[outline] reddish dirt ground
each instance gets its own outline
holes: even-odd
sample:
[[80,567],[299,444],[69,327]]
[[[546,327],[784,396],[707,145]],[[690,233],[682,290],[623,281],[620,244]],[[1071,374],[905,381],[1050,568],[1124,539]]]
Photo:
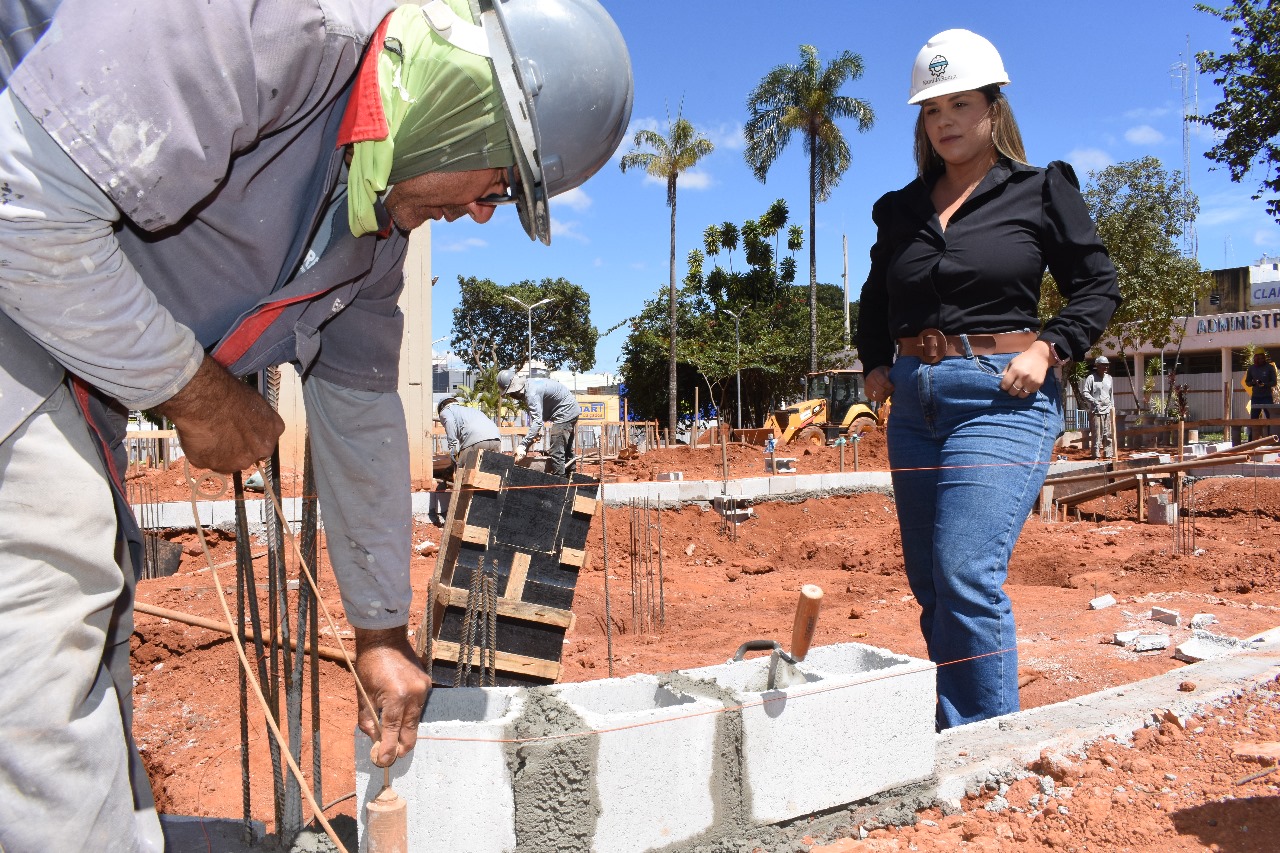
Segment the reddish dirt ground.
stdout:
[[[576,623],[565,640],[562,681],[608,677],[611,640],[614,676],[723,663],[745,639],[775,639],[787,645],[799,587],[814,582],[826,591],[814,644],[863,642],[923,657],[915,604],[901,571],[899,538],[890,497],[868,494],[755,506],[755,515],[731,536],[716,513],[694,507],[658,512],[616,508],[597,518],[574,604]],[[1024,708],[1048,704],[1182,667],[1168,651],[1138,654],[1107,642],[1119,629],[1168,630],[1177,644],[1191,635],[1188,629],[1158,625],[1147,618],[1153,605],[1216,616],[1215,633],[1244,638],[1280,624],[1280,481],[1217,477],[1198,482],[1194,490],[1196,556],[1175,554],[1172,528],[1137,523],[1133,495],[1098,499],[1082,507],[1081,520],[1059,524],[1028,520],[1010,565],[1009,590],[1017,619]],[[993,792],[971,800],[959,816],[924,812],[915,828],[875,830],[865,841],[843,840],[814,850],[942,850],[961,846],[1011,852],[1045,844],[1056,849],[1172,850],[1271,850],[1280,834],[1280,772],[1237,786],[1233,781],[1260,766],[1231,755],[1235,741],[1280,741],[1275,686],[1191,722],[1184,733],[1167,726],[1139,733],[1133,749],[1105,742],[1068,766],[1043,769],[1074,795],[1032,808],[1035,780],[1018,782],[1003,796],[1020,811],[987,811]],[[218,633],[139,613],[134,646],[136,730],[163,812],[238,818],[241,812],[236,661],[232,646]],[[324,804],[352,792],[354,693],[349,676],[337,663],[321,662]],[[141,582],[139,600],[223,622],[211,575],[191,533],[174,536],[189,550],[177,576]],[[723,477],[719,447],[657,451],[606,466],[605,474],[640,481],[677,469],[687,479]],[[270,771],[262,715],[253,711],[250,726],[254,817],[272,824]],[[764,473],[760,448],[729,447],[731,478]],[[796,457],[800,473],[838,470],[839,450],[825,447]],[[860,470],[886,470],[883,436],[872,432],[859,445]],[[662,583],[635,619],[631,589],[657,571],[660,532]],[[233,541],[216,536],[212,556],[224,585],[232,583]],[[322,560],[321,583],[341,637],[349,637],[331,574]],[[434,556],[415,556],[411,570],[419,602],[428,582]],[[650,524],[648,553],[632,554],[632,519]],[[1115,595],[1118,606],[1090,612],[1087,602],[1104,592]],[[438,541],[436,528],[424,523],[415,529],[415,542]],[[329,817],[355,813],[349,798],[325,810]],[[606,635],[605,578],[609,584],[611,637]],[[337,645],[322,620],[322,645]],[[852,451],[846,447],[845,470],[853,469]]]

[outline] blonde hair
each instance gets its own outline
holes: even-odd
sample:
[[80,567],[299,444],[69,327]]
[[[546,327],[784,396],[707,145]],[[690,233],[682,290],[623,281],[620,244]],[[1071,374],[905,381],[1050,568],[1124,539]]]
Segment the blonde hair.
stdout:
[[[1011,107],[998,85],[989,85],[978,89],[986,98],[991,117],[993,143],[998,154],[1016,162],[1028,164],[1022,137]],[[919,176],[924,176],[945,169],[945,164],[930,142],[924,124],[924,111],[922,107],[918,114],[915,129],[914,151]]]

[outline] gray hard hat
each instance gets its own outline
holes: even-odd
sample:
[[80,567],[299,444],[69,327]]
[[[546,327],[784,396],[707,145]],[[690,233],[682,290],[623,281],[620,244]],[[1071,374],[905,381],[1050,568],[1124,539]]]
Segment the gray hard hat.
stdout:
[[519,371],[514,368],[507,368],[499,371],[497,375],[497,382],[499,389],[502,393],[513,394],[519,393],[524,390],[526,383],[526,379]]
[[1094,362],[1095,366],[1106,366],[1110,364],[1109,359],[1105,356],[1098,356]]
[[470,0],[479,6],[498,85],[503,95],[509,130],[515,152],[520,188],[513,187],[520,219],[529,237],[550,244],[549,198],[580,186],[609,160],[623,139],[632,111],[634,87],[628,49],[614,21],[596,0]]

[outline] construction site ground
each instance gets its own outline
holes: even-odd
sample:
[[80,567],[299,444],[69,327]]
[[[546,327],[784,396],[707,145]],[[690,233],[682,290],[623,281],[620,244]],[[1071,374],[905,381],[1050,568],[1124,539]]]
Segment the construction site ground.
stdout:
[[[756,504],[754,517],[730,532],[719,515],[702,506],[645,510],[611,507],[593,525],[588,565],[579,581],[563,657],[563,682],[721,664],[747,639],[788,640],[799,587],[814,583],[826,590],[815,645],[857,641],[924,658],[917,608],[904,579],[892,498],[880,493]],[[1214,477],[1197,481],[1184,502],[1194,513],[1194,547],[1175,548],[1174,527],[1138,523],[1134,493],[1095,499],[1064,523],[1028,519],[1011,562],[1007,589],[1016,608],[1023,708],[1047,705],[1185,667],[1167,650],[1139,654],[1108,642],[1118,630],[1170,634],[1174,646],[1191,637],[1187,622],[1194,613],[1212,614],[1216,635],[1245,638],[1280,625],[1280,479]],[[900,829],[852,822],[813,836],[796,827],[783,847],[764,847],[746,838],[734,851],[1001,850],[1274,850],[1280,835],[1280,772],[1238,782],[1267,768],[1266,745],[1280,741],[1280,685],[1273,681],[1197,718],[1141,730],[1130,745],[1106,741],[1081,754],[1047,761],[1024,780],[1002,779],[967,798],[960,813],[923,810]],[[162,813],[236,819],[242,812],[236,658],[230,642],[213,631],[138,613],[133,641],[136,731]],[[349,673],[327,661],[321,663],[322,797],[327,816],[352,833],[355,699]],[[177,575],[140,582],[139,601],[223,622],[211,570],[192,531],[173,531],[186,550]],[[721,447],[661,449],[604,464],[605,481],[641,481],[679,470],[687,480],[725,477]],[[257,712],[250,712],[252,814],[273,831],[268,733]],[[177,468],[139,472],[159,500],[186,500],[189,492]],[[234,587],[234,542],[225,534],[205,531],[223,588]],[[761,476],[765,457],[759,447],[729,446],[727,477]],[[883,434],[872,431],[857,445],[859,470],[888,470]],[[836,472],[841,464],[838,448],[793,454],[799,473]],[[338,636],[351,643],[332,575],[323,559],[319,570],[326,604],[338,620]],[[427,545],[412,560],[415,593],[420,603],[436,559]],[[1181,628],[1150,621],[1153,605],[1181,612]],[[637,521],[650,523],[647,555],[631,547]],[[438,541],[438,530],[426,521],[415,526],[415,545]],[[1090,611],[1089,601],[1107,593],[1118,601],[1113,607]],[[632,592],[641,586],[653,596],[636,608]],[[321,644],[338,645],[330,629],[321,625]],[[853,449],[845,447],[844,470],[854,470]],[[308,747],[301,766],[312,766]]]

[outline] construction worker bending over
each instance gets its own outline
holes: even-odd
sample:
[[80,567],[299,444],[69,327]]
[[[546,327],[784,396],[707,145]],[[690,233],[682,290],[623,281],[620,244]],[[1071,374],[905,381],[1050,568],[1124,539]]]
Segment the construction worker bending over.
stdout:
[[478,410],[460,404],[456,397],[447,397],[438,404],[438,411],[450,452],[457,470],[461,471],[474,466],[479,452],[483,450],[499,451],[501,447],[500,432],[495,423]]
[[1100,356],[1094,361],[1093,372],[1084,380],[1082,391],[1089,409],[1092,451],[1092,458],[1099,459],[1101,454],[1108,459],[1114,459],[1116,454],[1112,426],[1112,412],[1114,405],[1113,380],[1109,373],[1109,359],[1105,356]]
[[502,392],[524,402],[528,410],[530,422],[527,434],[517,445],[515,452],[517,461],[522,459],[535,442],[545,422],[548,426],[549,457],[552,461],[552,473],[562,477],[571,477],[576,469],[575,442],[576,425],[582,411],[572,391],[562,384],[548,378],[532,378],[527,380],[513,368],[499,372],[498,383]]
[[8,0],[0,5],[0,366],[0,844],[5,851],[158,850],[164,847],[149,786],[131,739],[130,608],[142,541],[121,490],[127,410],[153,410],[171,419],[191,464],[221,472],[241,471],[271,454],[285,424],[257,392],[238,378],[289,361],[300,373],[329,554],[355,638],[357,672],[374,706],[360,706],[358,724],[370,737],[383,728],[374,760],[384,766],[412,747],[430,684],[405,633],[411,607],[409,446],[397,375],[403,323],[398,307],[409,231],[428,220],[491,220],[498,204],[513,203],[528,237],[550,242],[548,198],[578,186],[608,161],[626,130],[633,98],[629,58],[617,28],[596,0],[434,0],[421,6],[382,0],[219,0],[207,4],[144,0]]

